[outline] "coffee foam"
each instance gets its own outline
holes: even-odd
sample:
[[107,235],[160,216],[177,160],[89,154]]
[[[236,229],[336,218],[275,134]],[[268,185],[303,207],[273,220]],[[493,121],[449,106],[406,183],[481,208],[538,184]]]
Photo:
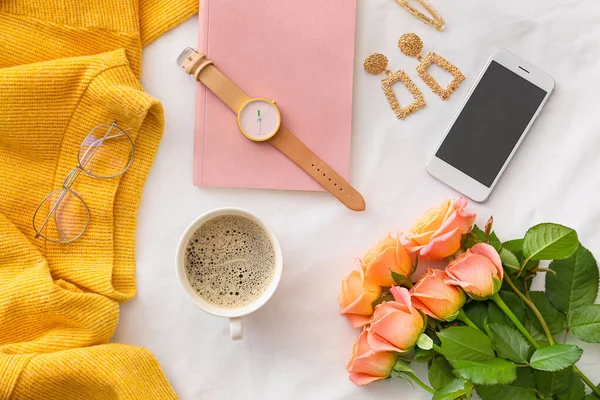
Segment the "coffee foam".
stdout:
[[213,218],[202,225],[192,236],[186,247],[185,262],[185,267],[188,280],[197,294],[210,304],[223,308],[238,308],[246,306],[261,296],[266,290],[273,277],[275,270],[275,253],[273,245],[267,234],[257,223],[243,216],[231,215],[226,215]]

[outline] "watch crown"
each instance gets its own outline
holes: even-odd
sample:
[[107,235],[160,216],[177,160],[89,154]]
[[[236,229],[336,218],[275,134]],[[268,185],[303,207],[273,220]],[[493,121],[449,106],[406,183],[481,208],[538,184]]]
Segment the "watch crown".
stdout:
[[272,100],[272,102],[271,100],[272,104],[276,105],[276,101]]

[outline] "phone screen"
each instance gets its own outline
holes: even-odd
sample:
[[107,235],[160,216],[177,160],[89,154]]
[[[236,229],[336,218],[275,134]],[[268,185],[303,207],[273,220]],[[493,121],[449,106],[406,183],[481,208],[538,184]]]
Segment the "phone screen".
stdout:
[[492,61],[443,142],[436,153],[436,156],[489,188],[497,176],[545,97],[547,92],[496,62]]

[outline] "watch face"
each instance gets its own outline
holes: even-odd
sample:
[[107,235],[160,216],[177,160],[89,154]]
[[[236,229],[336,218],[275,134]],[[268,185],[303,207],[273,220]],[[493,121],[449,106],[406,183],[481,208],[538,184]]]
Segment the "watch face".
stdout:
[[254,141],[264,141],[270,138],[276,134],[280,127],[281,121],[281,116],[279,111],[274,102],[264,99],[252,99],[243,105],[239,113],[238,118],[239,127],[246,137]]

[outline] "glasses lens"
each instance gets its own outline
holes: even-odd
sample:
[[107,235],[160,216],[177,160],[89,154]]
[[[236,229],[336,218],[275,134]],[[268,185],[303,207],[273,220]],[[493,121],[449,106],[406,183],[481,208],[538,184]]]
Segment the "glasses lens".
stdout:
[[115,124],[102,124],[93,129],[86,137],[80,148],[79,155],[79,161],[80,165],[85,172],[93,177],[102,178],[112,178],[123,174],[129,167],[133,159],[133,144],[129,135]]
[[60,189],[55,191],[48,195],[40,205],[34,217],[33,223],[36,231],[41,236],[51,241],[61,243],[66,243],[74,240],[83,234],[89,222],[89,212],[84,202],[74,192],[64,189]]

